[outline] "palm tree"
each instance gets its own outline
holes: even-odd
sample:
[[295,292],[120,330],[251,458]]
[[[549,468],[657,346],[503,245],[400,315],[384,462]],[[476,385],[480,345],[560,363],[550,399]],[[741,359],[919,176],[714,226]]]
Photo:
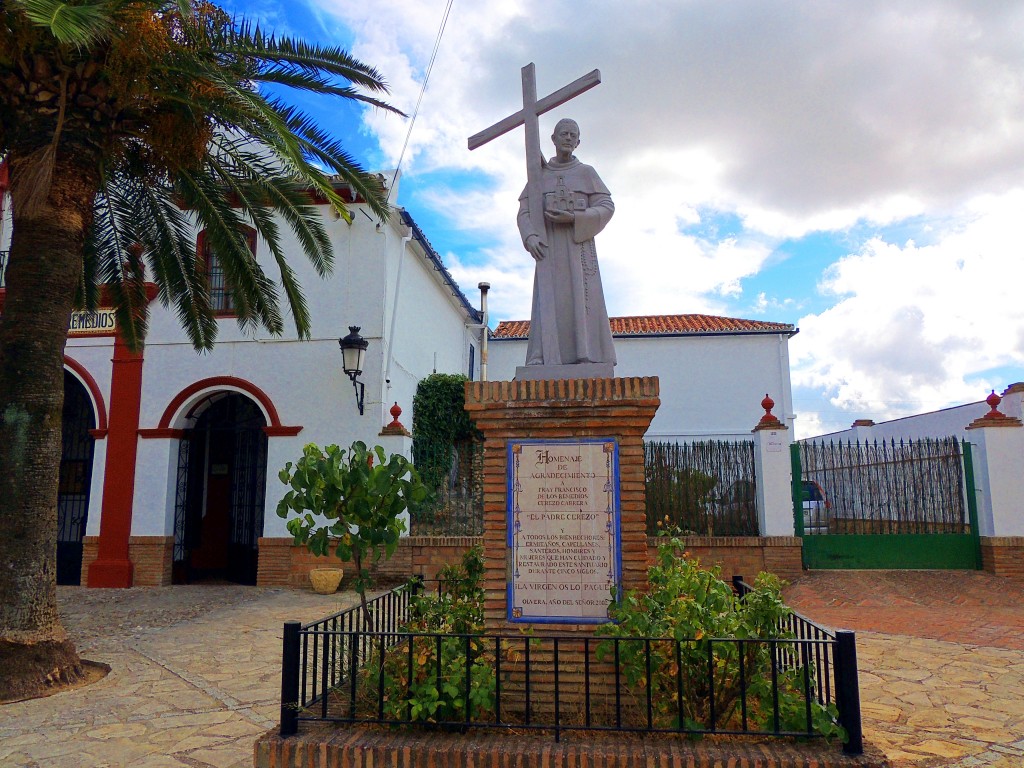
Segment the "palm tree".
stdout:
[[[160,302],[173,306],[196,349],[210,348],[217,333],[203,266],[193,244],[194,226],[205,230],[232,288],[232,300],[240,323],[279,334],[284,330],[278,291],[283,291],[298,336],[309,337],[309,317],[303,296],[282,250],[278,221],[290,227],[320,275],[332,269],[331,245],[311,202],[325,202],[349,216],[329,174],[336,174],[383,219],[387,209],[381,184],[303,114],[269,92],[308,91],[398,112],[375,96],[387,92],[381,75],[340,49],[273,37],[201,0],[0,0],[0,156],[9,166],[13,224],[0,329],[0,671],[0,700],[32,694],[80,675],[80,661],[58,618],[55,597],[56,509],[61,430],[63,352],[71,310],[96,307],[101,293],[114,303],[122,336],[135,349],[143,345],[146,322],[146,279],[156,283]],[[271,279],[255,261],[241,228],[254,227],[273,255],[278,273]]]

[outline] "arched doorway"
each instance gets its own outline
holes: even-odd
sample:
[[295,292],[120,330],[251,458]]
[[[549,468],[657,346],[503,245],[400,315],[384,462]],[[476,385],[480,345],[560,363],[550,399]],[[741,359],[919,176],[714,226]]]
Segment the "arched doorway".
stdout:
[[211,396],[196,409],[195,425],[184,432],[179,449],[175,514],[173,582],[184,583],[212,579],[221,579],[244,584],[255,584],[257,573],[257,542],[263,530],[267,459],[266,421],[262,412],[252,400],[236,392],[221,392]]
[[57,583],[64,585],[79,585],[81,577],[83,542],[88,513],[94,451],[94,439],[88,432],[96,426],[93,407],[86,389],[77,378],[65,369],[64,374],[64,401],[62,415],[62,450],[59,474],[58,503]]

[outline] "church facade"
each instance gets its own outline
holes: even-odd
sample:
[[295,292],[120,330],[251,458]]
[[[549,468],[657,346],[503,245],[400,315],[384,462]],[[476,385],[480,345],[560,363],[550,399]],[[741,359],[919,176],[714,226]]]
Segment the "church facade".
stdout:
[[[211,577],[256,584],[262,542],[290,536],[274,509],[284,490],[276,477],[287,461],[296,461],[306,443],[349,445],[357,439],[371,444],[389,421],[392,403],[401,403],[408,423],[417,382],[433,371],[475,375],[481,316],[466,298],[408,212],[397,208],[386,222],[378,223],[346,187],[338,189],[351,200],[351,224],[320,208],[336,254],[332,277],[320,279],[295,242],[284,244],[306,296],[312,321],[310,341],[241,331],[232,315],[230,294],[217,274],[208,275],[218,312],[218,338],[212,351],[200,354],[189,343],[173,311],[153,301],[144,350],[134,354],[119,339],[111,310],[74,314],[65,353],[64,451],[59,490],[59,582],[112,587],[177,583]],[[357,389],[343,370],[339,341],[353,326],[368,343],[360,382],[364,390],[362,408],[357,405]],[[2,275],[11,222],[0,233],[0,313],[4,295]],[[251,246],[270,276],[274,269],[266,244],[254,239]]]
[[[58,581],[105,587],[160,585],[218,578],[244,583],[301,583],[295,571],[303,562],[290,546],[290,536],[274,509],[284,490],[276,474],[309,443],[387,442],[380,435],[395,402],[405,411],[401,419],[411,427],[413,397],[419,380],[434,371],[480,377],[483,360],[481,314],[467,299],[409,213],[398,208],[381,224],[351,195],[351,225],[320,208],[336,254],[333,277],[320,279],[294,242],[286,246],[310,306],[311,341],[242,332],[232,315],[229,296],[216,274],[209,275],[219,307],[217,343],[210,353],[195,353],[172,312],[154,301],[144,350],[132,353],[119,339],[111,310],[75,314],[65,353],[64,449],[59,488]],[[620,376],[659,376],[662,403],[646,439],[659,441],[746,440],[763,413],[760,403],[766,392],[776,401],[775,415],[792,427],[788,341],[797,331],[792,325],[700,315],[663,315],[611,319]],[[525,361],[529,322],[501,322],[489,336],[487,379],[508,381]],[[342,368],[339,341],[354,326],[369,344],[359,381],[364,388],[362,408],[357,407],[357,390]],[[11,223],[0,214],[0,314],[4,301],[3,270]],[[255,254],[273,275],[266,245],[254,239]],[[425,557],[442,556],[439,541],[419,542]],[[408,448],[408,439],[391,444],[389,450]]]

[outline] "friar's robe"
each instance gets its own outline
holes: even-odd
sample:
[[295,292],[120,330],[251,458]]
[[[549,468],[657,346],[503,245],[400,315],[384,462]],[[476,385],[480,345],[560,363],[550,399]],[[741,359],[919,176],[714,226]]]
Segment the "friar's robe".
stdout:
[[[602,231],[614,213],[614,206],[608,190],[593,168],[573,157],[564,164],[553,158],[546,163],[543,173],[542,186],[546,207],[575,211],[575,224],[558,226],[546,221],[545,233],[536,233],[532,227],[527,189],[521,194],[518,222],[524,245],[531,234],[538,234],[547,244],[547,257],[536,262],[531,319],[526,365],[563,365],[581,363],[608,363],[615,364],[616,360],[593,238]],[[541,331],[550,324],[556,328],[557,349],[544,348]],[[553,290],[546,292],[540,290],[541,281],[548,281]],[[555,301],[542,301],[543,292]]]

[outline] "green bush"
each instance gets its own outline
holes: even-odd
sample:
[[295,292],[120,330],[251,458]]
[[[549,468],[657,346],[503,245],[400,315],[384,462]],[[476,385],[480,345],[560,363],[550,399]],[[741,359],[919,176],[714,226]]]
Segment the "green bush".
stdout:
[[[401,631],[418,634],[386,652],[383,661],[378,658],[366,671],[368,681],[363,689],[375,692],[383,685],[385,693],[384,708],[385,718],[426,722],[463,721],[468,717],[478,720],[494,712],[496,692],[494,648],[485,647],[480,636],[484,630],[484,592],[480,583],[484,572],[482,548],[474,547],[466,552],[460,564],[445,566],[440,572],[441,594],[424,594],[415,598],[411,607],[412,618]],[[469,665],[469,692],[466,696],[467,661]]]
[[[636,707],[646,707],[648,674],[655,726],[697,731],[741,729],[745,704],[748,724],[754,729],[773,730],[774,722],[771,663],[772,644],[758,641],[793,639],[781,626],[792,611],[781,600],[781,581],[766,572],[758,576],[753,590],[741,600],[735,596],[730,585],[721,579],[719,569],[705,570],[686,555],[678,538],[659,546],[656,564],[648,570],[649,590],[645,593],[629,592],[608,611],[614,623],[600,627],[597,634],[620,638],[665,638],[671,641],[619,641],[619,666],[626,685],[623,690],[637,699]],[[781,730],[807,731],[803,669],[776,669]],[[844,735],[837,723],[834,705],[824,707],[812,700],[811,729],[828,737]],[[614,651],[614,644],[605,640],[598,649],[598,659],[609,659]],[[750,640],[744,643],[712,641],[719,638]],[[683,690],[681,719],[678,691]],[[779,655],[797,648],[782,646]],[[712,699],[714,703],[714,722],[711,716]]]

